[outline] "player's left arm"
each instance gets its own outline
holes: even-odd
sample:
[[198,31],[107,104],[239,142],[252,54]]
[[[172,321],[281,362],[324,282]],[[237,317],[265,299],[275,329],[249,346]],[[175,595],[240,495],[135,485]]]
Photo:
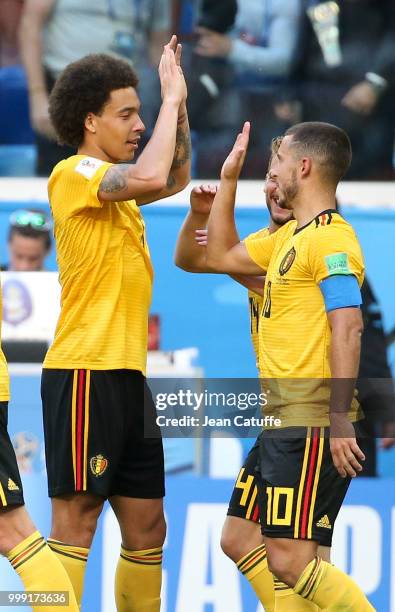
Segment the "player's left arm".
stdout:
[[332,226],[318,228],[311,245],[309,256],[312,274],[322,293],[331,333],[330,347],[331,391],[329,410],[330,428],[330,446],[334,465],[342,477],[354,477],[362,468],[360,461],[364,461],[364,456],[356,441],[355,431],[348,415],[354,394],[356,379],[358,375],[363,324],[360,308],[362,301],[360,289],[363,280],[364,266],[361,250],[356,237],[349,225],[335,219]]
[[189,184],[191,177],[191,141],[189,124],[186,104],[184,101],[180,106],[177,125],[175,151],[172,163],[165,188],[158,191],[150,192],[136,198],[136,204],[142,205],[168,197],[181,191]]
[[[363,469],[360,461],[364,461],[364,456],[356,441],[354,428],[348,417],[348,412],[353,399],[357,375],[358,375],[363,324],[361,312],[358,306],[346,306],[329,311],[327,316],[331,329],[330,360],[331,372],[331,393],[329,411],[331,439],[330,444],[333,461],[335,466],[342,477],[350,476],[354,477]],[[354,292],[352,285],[357,282],[355,277],[348,277],[346,285],[350,286],[350,292]],[[349,301],[345,295],[345,304]]]

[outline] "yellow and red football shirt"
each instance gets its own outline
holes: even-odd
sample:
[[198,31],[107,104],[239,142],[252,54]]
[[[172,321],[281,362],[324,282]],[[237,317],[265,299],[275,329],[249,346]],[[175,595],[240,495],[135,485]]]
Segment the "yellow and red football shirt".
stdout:
[[[245,244],[250,257],[266,271],[264,302],[259,325],[259,362],[260,376],[265,379],[277,380],[282,379],[269,405],[276,413],[283,412],[281,419],[289,425],[306,425],[319,426],[328,424],[331,332],[319,283],[333,274],[350,274],[356,276],[360,287],[364,276],[364,264],[361,249],[352,227],[336,211],[326,211],[298,230],[296,221],[291,221],[268,237],[247,239]],[[358,403],[353,402],[352,415],[355,419]],[[329,384],[321,384],[324,379]]]
[[146,239],[144,222],[135,200],[114,202],[102,202],[98,197],[99,186],[104,175],[111,164],[91,157],[75,155],[59,163],[54,169],[49,180],[48,192],[53,217],[61,291],[61,310],[54,341],[47,354],[44,364],[44,368],[105,370],[114,369],[135,369],[145,373],[146,367],[148,327],[148,313],[151,300],[153,271]]

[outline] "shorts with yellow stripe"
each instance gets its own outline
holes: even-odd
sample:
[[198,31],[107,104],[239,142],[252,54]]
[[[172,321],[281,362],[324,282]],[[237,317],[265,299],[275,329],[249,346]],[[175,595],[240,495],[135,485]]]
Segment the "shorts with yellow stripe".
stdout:
[[255,478],[259,460],[259,445],[260,435],[250,450],[238,474],[231,497],[228,510],[227,515],[245,519],[258,523],[260,519],[258,491]]
[[[115,495],[151,499],[164,497],[164,470],[163,447],[159,429],[156,425],[156,411],[150,390],[142,373],[134,370],[75,370],[43,369],[41,388],[49,496],[53,497],[65,494],[87,492],[107,498]],[[150,430],[150,438],[144,436],[146,430]]]
[[319,427],[291,427],[278,430],[267,430],[262,433],[260,444],[259,473],[257,481],[259,491],[262,533],[268,537],[299,539],[316,541],[323,546],[331,546],[334,524],[350,483],[350,478],[342,478],[338,473],[333,463],[329,443],[329,428]]
[[17,461],[14,449],[7,430],[8,420],[8,402],[3,402],[0,402],[0,509],[5,507],[24,504],[22,484],[18,468]]

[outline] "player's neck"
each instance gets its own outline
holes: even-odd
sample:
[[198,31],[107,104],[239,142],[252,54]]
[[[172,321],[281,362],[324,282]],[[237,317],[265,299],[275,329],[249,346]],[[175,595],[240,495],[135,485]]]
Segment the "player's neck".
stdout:
[[305,226],[310,222],[318,215],[325,210],[336,209],[335,193],[331,190],[322,189],[312,190],[308,193],[304,193],[298,194],[297,200],[294,203],[293,210],[294,218],[296,219],[298,228]]
[[80,155],[84,155],[98,159],[108,162],[115,163],[102,149],[93,142],[88,142],[84,141],[78,149],[77,154]]

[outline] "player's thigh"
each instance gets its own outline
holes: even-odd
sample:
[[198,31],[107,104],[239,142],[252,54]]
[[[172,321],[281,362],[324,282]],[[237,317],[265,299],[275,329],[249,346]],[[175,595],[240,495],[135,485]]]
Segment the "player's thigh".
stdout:
[[109,500],[120,526],[123,546],[130,550],[141,550],[158,547],[162,546],[166,535],[166,526],[163,507],[163,498],[153,499],[134,498],[114,495]]

